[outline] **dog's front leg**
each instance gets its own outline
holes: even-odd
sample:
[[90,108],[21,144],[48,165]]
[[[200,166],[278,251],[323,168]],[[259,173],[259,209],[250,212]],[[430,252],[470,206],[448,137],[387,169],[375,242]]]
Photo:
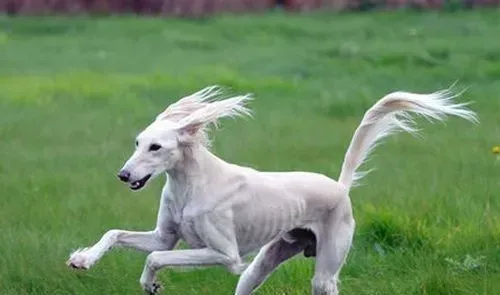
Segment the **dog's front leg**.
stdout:
[[149,252],[165,250],[169,250],[173,248],[178,241],[178,237],[173,233],[163,233],[160,235],[158,231],[139,232],[120,230],[114,230],[107,231],[96,244],[90,247],[77,250],[71,254],[67,262],[67,265],[78,269],[88,269],[100,259],[107,251],[116,246],[121,246],[135,249],[140,251]]
[[152,252],[152,253],[148,255],[143,272],[140,279],[140,282],[144,290],[149,294],[156,294],[161,286],[156,281],[156,274],[161,268],[168,267],[192,267],[199,266],[222,265],[226,266],[232,273],[239,274],[245,269],[246,265],[244,264],[239,256],[231,257],[215,250],[208,248],[202,248],[204,249],[182,250]]

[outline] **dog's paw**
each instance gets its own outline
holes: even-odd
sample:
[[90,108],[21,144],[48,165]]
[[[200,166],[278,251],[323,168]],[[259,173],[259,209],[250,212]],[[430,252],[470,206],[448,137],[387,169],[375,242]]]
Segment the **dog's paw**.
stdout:
[[82,248],[84,249],[79,249],[72,253],[66,263],[68,266],[77,269],[82,269],[86,270],[90,268],[95,262],[95,258],[90,252],[88,248]]
[[149,284],[143,284],[142,286],[147,295],[155,295],[159,294],[161,289],[162,289],[162,285],[158,282],[157,281]]

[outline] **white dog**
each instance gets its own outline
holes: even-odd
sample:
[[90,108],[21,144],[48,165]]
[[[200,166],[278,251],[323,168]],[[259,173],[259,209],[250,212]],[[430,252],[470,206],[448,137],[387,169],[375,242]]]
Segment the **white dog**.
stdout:
[[[416,113],[430,119],[443,120],[446,115],[455,115],[476,123],[475,113],[465,108],[465,104],[453,104],[451,91],[443,91],[430,94],[416,94],[404,92],[394,92],[384,97],[368,110],[356,131],[346,153],[338,182],[321,174],[305,172],[262,172],[228,163],[211,153],[207,147],[206,127],[220,118],[251,114],[244,105],[251,97],[247,95],[217,100],[222,93],[215,87],[209,87],[181,99],[171,105],[136,138],[136,149],[117,176],[133,190],[139,190],[152,178],[166,172],[168,179],[163,189],[156,228],[148,232],[136,232],[121,230],[110,230],[92,247],[81,249],[71,254],[67,264],[77,269],[88,269],[114,246],[123,246],[149,252],[140,281],[143,289],[150,294],[156,294],[161,286],[156,281],[156,272],[165,267],[176,267],[222,265],[235,274],[242,274],[234,294],[243,295],[252,294],[281,263],[299,253],[316,258],[315,272],[312,282],[312,294],[338,294],[337,283],[339,273],[349,251],[355,228],[349,192],[355,181],[362,176],[356,171],[380,139],[398,130],[415,133],[409,113]],[[242,258],[260,248],[254,260],[247,267]],[[184,240],[193,249],[173,250],[180,239]]]

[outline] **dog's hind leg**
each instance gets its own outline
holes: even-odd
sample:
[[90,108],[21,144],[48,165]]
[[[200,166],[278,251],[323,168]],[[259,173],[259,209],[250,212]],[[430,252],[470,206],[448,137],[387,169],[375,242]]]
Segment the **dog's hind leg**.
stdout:
[[88,269],[100,259],[107,251],[116,246],[121,246],[135,249],[146,252],[150,252],[164,250],[169,250],[174,247],[178,240],[175,234],[159,234],[158,231],[139,232],[120,230],[115,230],[107,231],[98,242],[91,247],[80,249],[73,252],[67,262],[67,265],[79,269]]
[[306,245],[300,241],[295,241],[291,243],[283,239],[279,239],[268,244],[263,247],[252,262],[240,277],[235,294],[238,295],[249,295],[263,283],[272,272],[275,269],[283,262],[304,250]]
[[351,246],[355,227],[355,222],[352,216],[352,210],[349,202],[342,202],[335,208],[334,208],[329,216],[319,228],[317,235],[317,252],[315,269],[315,273],[312,282],[312,295],[335,295],[339,294],[337,283],[340,271],[345,261]]

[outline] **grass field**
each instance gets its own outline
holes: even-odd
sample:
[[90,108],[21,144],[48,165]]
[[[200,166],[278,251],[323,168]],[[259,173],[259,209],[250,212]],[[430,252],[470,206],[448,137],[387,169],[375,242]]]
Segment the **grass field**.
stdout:
[[[471,108],[477,112],[482,123],[476,126],[454,118],[441,125],[419,120],[423,138],[397,134],[380,147],[365,168],[377,167],[351,195],[358,227],[352,251],[342,273],[341,294],[500,294],[500,162],[491,154],[491,147],[500,143],[500,20],[497,10],[469,12],[435,13],[317,14],[294,16],[277,13],[261,16],[228,16],[196,21],[119,17],[92,19],[84,18],[0,18],[0,295],[45,294],[142,294],[138,281],[146,254],[121,249],[112,251],[87,273],[69,270],[64,264],[71,249],[92,244],[109,228],[144,230],[154,227],[162,180],[158,180],[136,195],[118,181],[115,174],[132,151],[135,135],[167,105],[182,96],[212,83],[231,87],[234,92],[253,92],[257,99],[250,104],[256,113],[253,120],[224,121],[221,129],[213,133],[215,153],[226,160],[265,170],[301,170],[322,172],[336,179],[346,147],[365,110],[381,96],[395,90],[430,92],[447,87],[456,81],[469,89],[459,101],[475,101]],[[160,277],[166,287],[163,294],[231,294],[238,278],[217,267],[186,272],[163,270]],[[313,262],[299,256],[275,272],[257,294],[309,294]]]

